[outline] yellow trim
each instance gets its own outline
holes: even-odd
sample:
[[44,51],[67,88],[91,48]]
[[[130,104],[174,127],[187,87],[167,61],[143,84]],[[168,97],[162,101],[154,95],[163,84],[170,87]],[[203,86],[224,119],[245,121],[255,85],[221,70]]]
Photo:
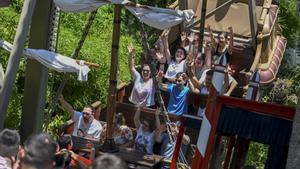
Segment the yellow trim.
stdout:
[[[190,168],[190,167],[183,163],[176,163],[179,165],[179,169],[186,169]],[[171,164],[171,160],[165,159],[166,158],[162,159],[163,164],[164,163]]]
[[259,63],[258,65],[258,68],[264,70],[268,69],[271,63],[275,50],[277,50],[277,45],[280,40],[280,36],[277,36],[275,42],[272,42],[276,44],[274,45],[275,47],[268,55],[268,62],[261,64],[263,63]]

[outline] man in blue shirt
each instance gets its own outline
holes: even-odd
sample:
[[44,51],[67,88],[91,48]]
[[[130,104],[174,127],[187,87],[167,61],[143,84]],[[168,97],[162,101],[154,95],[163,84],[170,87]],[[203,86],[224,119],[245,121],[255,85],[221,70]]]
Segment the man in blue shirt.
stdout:
[[178,115],[182,115],[182,114],[187,112],[187,97],[190,90],[189,88],[184,85],[188,82],[188,78],[186,74],[182,72],[177,73],[176,75],[175,84],[166,84],[162,83],[162,72],[159,72],[157,76],[157,78],[158,84],[160,89],[166,91],[170,93],[169,101],[167,109],[168,113],[170,113]]

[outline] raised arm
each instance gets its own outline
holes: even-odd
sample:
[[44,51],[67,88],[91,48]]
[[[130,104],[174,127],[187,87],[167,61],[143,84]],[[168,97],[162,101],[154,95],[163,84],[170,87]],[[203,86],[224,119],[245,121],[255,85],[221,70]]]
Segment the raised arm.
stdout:
[[160,125],[161,125],[159,116],[160,114],[160,109],[156,109],[155,114],[156,128],[157,129],[158,129]]
[[212,49],[208,41],[205,42],[205,46],[204,48],[206,56],[205,59],[205,66],[204,64],[205,68],[211,68],[212,66]]
[[[193,53],[194,50],[192,50],[193,44],[195,39],[195,35],[193,31],[188,37],[189,43],[189,47],[187,53]],[[194,47],[195,49],[195,46]]]
[[196,57],[199,50],[199,36],[198,35],[194,35],[193,48],[193,52],[192,50],[193,56],[195,56]]
[[159,45],[159,52],[156,52],[156,55],[160,64],[161,63],[163,64],[167,62],[166,60],[165,53],[165,47],[164,47],[162,38],[160,35],[158,42],[157,42]]
[[58,99],[60,102],[63,108],[66,110],[73,116],[75,110],[74,109],[64,98],[63,95],[59,95]]
[[232,27],[230,27],[228,28],[230,33],[230,37],[228,49],[228,53],[231,54],[232,54],[234,39],[233,40],[234,36],[233,38],[234,34],[233,36],[233,31]]
[[156,77],[158,85],[159,88],[164,91],[167,91],[167,84],[162,83],[163,72],[161,71],[159,71]]
[[132,44],[129,44],[127,47],[129,55],[128,56],[128,63],[130,72],[132,76],[133,76],[133,75],[135,71],[135,67],[133,58],[134,48]]
[[164,55],[166,58],[168,65],[171,61],[171,56],[172,58],[170,51],[169,51],[168,36],[169,31],[165,31],[162,36],[162,39],[164,47]]
[[188,86],[192,93],[200,93],[199,89],[195,88],[194,85],[190,79],[189,78],[187,84],[188,82]]
[[180,36],[181,40],[180,46],[183,47],[185,47],[186,42],[187,38],[187,33],[185,32],[181,32]]
[[138,130],[141,124],[140,118],[141,106],[139,105],[138,104],[136,112],[134,116],[134,123],[137,130]]
[[195,75],[194,68],[194,64],[193,64],[187,69],[188,71],[189,81],[190,81],[195,89],[195,91],[192,91],[197,93],[196,89],[200,89],[202,87],[202,83],[199,81]]
[[210,25],[208,25],[207,28],[209,34],[210,40],[212,44],[212,45],[216,50],[217,44],[213,35],[212,31],[210,27]]
[[191,92],[196,93],[198,92],[199,94],[199,90],[197,90],[194,86],[192,82],[188,76],[188,75],[184,73],[183,76],[183,78],[187,79],[187,84]]

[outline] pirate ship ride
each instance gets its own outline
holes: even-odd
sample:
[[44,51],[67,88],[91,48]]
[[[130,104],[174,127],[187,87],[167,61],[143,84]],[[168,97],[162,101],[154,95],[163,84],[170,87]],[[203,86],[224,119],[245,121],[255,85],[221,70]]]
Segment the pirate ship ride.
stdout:
[[[172,169],[178,168],[177,161],[180,151],[181,140],[185,127],[193,128],[199,133],[193,143],[196,147],[192,162],[187,166],[194,169],[215,168],[220,155],[218,153],[222,137],[229,137],[229,142],[224,161],[223,168],[242,168],[245,163],[245,159],[250,141],[254,141],[269,145],[268,159],[265,168],[274,168],[284,166],[287,153],[287,147],[289,142],[295,110],[294,108],[273,104],[259,102],[259,88],[270,83],[275,79],[285,48],[286,40],[280,33],[280,28],[278,24],[278,15],[279,9],[277,3],[270,0],[211,0],[207,1],[183,0],[174,3],[173,8],[190,9],[195,10],[196,22],[186,24],[185,28],[181,26],[174,26],[179,23],[169,25],[166,27],[173,27],[169,41],[175,46],[179,38],[181,31],[186,30],[199,31],[201,41],[209,35],[204,29],[206,25],[210,25],[214,33],[226,31],[228,26],[233,26],[235,35],[233,54],[229,62],[231,67],[235,72],[234,77],[239,81],[239,89],[235,93],[238,98],[219,96],[220,80],[224,78],[224,72],[215,72],[214,78],[218,78],[210,89],[209,96],[205,97],[190,93],[189,100],[189,105],[195,109],[201,104],[206,103],[206,110],[203,118],[198,117],[191,113],[178,117],[170,115],[171,120],[180,120],[181,122],[173,157],[170,163]],[[142,6],[142,10],[132,8],[141,7],[126,1],[89,1],[89,3],[80,4],[81,1],[67,2],[56,0],[56,4],[64,10],[76,12],[94,10],[106,3],[114,3],[115,11],[111,64],[111,71],[107,111],[103,113],[101,119],[107,121],[108,125],[106,142],[104,146],[107,152],[115,149],[112,141],[112,120],[115,112],[120,111],[124,113],[128,125],[133,127],[132,115],[135,111],[135,106],[128,103],[128,95],[131,90],[129,85],[117,85],[117,77],[118,51],[121,8],[125,7],[142,20],[147,24],[147,14],[141,17],[139,12],[150,9],[156,13],[175,14],[173,10],[158,10],[154,8]],[[15,48],[10,56],[11,64],[5,74],[5,81],[1,91],[0,105],[1,117],[1,127],[3,127],[3,121],[11,91],[10,87],[15,76],[20,54],[23,49],[24,44],[34,6],[36,5],[35,12],[40,11],[47,7],[52,10],[43,11],[46,18],[53,15],[53,1],[42,4],[33,0],[25,0],[24,7],[20,23],[25,23],[17,32],[14,44]],[[50,46],[40,46],[36,43],[47,41],[49,33],[42,32],[39,37],[32,38],[32,46],[36,48],[46,48]],[[35,124],[27,125],[26,129],[22,128],[24,137],[40,129],[37,119]],[[44,107],[44,99],[40,99],[41,96],[32,96],[36,102],[34,106]],[[42,118],[40,116],[44,110],[38,109],[34,112],[30,113],[30,117]],[[154,116],[154,110],[145,108],[143,116]],[[217,67],[223,71],[226,63],[222,59]],[[25,118],[21,125],[23,126],[33,121]],[[44,23],[43,28],[49,31],[50,23]],[[30,69],[43,70],[42,66],[34,66]],[[43,73],[33,76],[37,79],[47,72],[41,71]],[[182,15],[176,15],[168,18],[177,17],[182,19]],[[34,22],[31,29],[36,29],[34,24],[42,21]],[[161,28],[162,23],[158,23],[156,28]],[[248,85],[247,92],[242,91]],[[168,97],[163,97],[166,103]],[[130,153],[122,150],[121,153]],[[133,163],[135,161],[127,161]]]

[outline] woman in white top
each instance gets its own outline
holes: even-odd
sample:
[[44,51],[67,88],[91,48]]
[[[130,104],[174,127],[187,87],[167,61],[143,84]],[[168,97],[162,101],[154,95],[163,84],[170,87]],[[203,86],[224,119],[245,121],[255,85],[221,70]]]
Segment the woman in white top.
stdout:
[[134,61],[132,56],[134,51],[134,47],[131,43],[128,47],[129,56],[128,59],[129,68],[134,82],[134,86],[131,95],[128,100],[134,104],[142,105],[147,107],[155,105],[154,96],[155,92],[153,83],[153,79],[151,77],[151,72],[150,65],[148,64],[143,64],[142,67],[142,73],[140,74],[135,68]]
[[182,47],[179,47],[176,51],[175,56],[172,57],[169,50],[168,37],[168,33],[167,33],[162,36],[162,39],[165,51],[164,53],[166,57],[167,62],[169,65],[164,77],[170,82],[175,82],[176,77],[175,79],[177,73],[186,71],[186,58],[187,54],[186,50]]

